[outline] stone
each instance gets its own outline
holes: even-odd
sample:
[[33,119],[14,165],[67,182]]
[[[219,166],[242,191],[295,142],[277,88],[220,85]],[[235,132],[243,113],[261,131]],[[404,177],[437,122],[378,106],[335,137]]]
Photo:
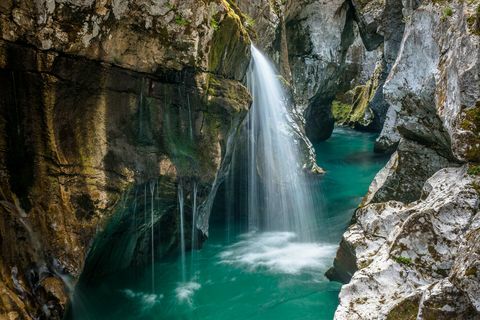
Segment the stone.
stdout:
[[[479,309],[474,300],[461,298],[473,293],[468,286],[462,287],[450,282],[454,273],[459,275],[464,283],[470,283],[468,277],[477,276],[475,271],[455,273],[460,264],[468,269],[470,264],[457,263],[458,259],[465,259],[464,246],[469,243],[478,226],[479,195],[471,186],[479,179],[466,174],[466,166],[459,168],[448,168],[440,170],[427,181],[424,188],[422,200],[406,205],[399,202],[372,203],[356,211],[355,222],[344,236],[344,240],[353,250],[358,270],[353,275],[349,283],[343,286],[340,295],[340,305],[335,314],[335,319],[397,319],[400,311],[417,313],[420,309],[421,319],[429,319],[428,315],[440,314],[459,317],[463,314],[468,314],[474,318],[478,316]],[[440,310],[435,309],[439,303],[447,304],[454,298],[457,307],[453,304]],[[476,248],[472,248],[472,254],[476,254]]]

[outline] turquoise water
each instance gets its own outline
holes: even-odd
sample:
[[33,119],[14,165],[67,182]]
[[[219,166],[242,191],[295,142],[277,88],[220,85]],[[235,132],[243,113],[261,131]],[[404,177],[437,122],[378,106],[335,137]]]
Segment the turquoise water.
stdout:
[[129,270],[111,276],[94,285],[80,287],[76,289],[72,311],[74,319],[271,319],[332,319],[338,302],[339,283],[329,282],[323,274],[332,264],[338,242],[350,219],[354,209],[361,200],[374,176],[386,162],[385,158],[374,155],[372,151],[375,135],[337,128],[329,140],[316,146],[318,164],[328,171],[320,182],[313,182],[312,186],[323,199],[317,206],[321,228],[318,232],[321,240],[317,243],[302,243],[296,240],[296,234],[285,232],[230,234],[223,225],[212,226],[209,239],[201,250],[186,254],[186,278],[182,280],[182,269],[180,258],[155,263],[155,282],[152,283],[151,266],[144,269]]

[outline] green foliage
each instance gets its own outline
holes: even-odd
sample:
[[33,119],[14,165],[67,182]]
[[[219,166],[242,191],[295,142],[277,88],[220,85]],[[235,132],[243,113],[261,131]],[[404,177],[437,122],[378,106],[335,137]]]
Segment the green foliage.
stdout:
[[463,115],[463,119],[460,125],[461,128],[466,131],[470,131],[472,134],[468,135],[463,143],[467,146],[467,150],[465,153],[466,159],[473,162],[478,162],[480,158],[480,104],[480,100],[476,102],[476,106],[472,108],[465,110]]
[[245,21],[246,27],[253,28],[255,25],[255,20],[251,17],[245,14],[244,17],[245,17]]
[[411,258],[400,256],[394,256],[393,258],[397,263],[409,266],[413,264]]
[[211,28],[216,31],[219,29],[219,24],[217,20],[213,17],[212,16],[210,23]]
[[469,173],[467,174],[474,175],[480,175],[480,165],[470,165],[467,172]]
[[388,314],[386,320],[413,320],[417,319],[417,316],[419,308],[419,300],[418,296],[413,296],[415,297],[408,298],[402,301],[393,308]]
[[186,26],[190,24],[190,21],[186,19],[179,15],[178,14],[175,18],[175,23],[182,26]]
[[341,102],[335,99],[332,103],[332,111],[335,121],[340,124],[348,122],[350,113],[351,113],[352,107],[351,105],[344,103]]
[[445,18],[449,17],[453,15],[453,9],[449,6],[448,6],[444,8],[442,12],[442,19],[447,19]]

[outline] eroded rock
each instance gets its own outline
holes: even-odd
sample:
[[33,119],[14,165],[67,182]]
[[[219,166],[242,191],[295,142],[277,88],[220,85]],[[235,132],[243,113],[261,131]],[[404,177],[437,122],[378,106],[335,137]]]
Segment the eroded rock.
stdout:
[[[466,315],[472,319],[479,316],[480,311],[475,301],[478,297],[478,293],[473,294],[475,299],[465,298],[473,292],[468,285],[463,287],[455,284],[465,282],[471,285],[477,274],[471,268],[469,272],[457,272],[458,264],[457,259],[465,259],[464,248],[477,233],[479,220],[478,212],[480,200],[479,194],[474,187],[479,178],[468,174],[466,166],[459,168],[449,168],[440,170],[428,180],[424,187],[422,200],[406,205],[399,202],[388,202],[384,204],[370,204],[356,211],[355,222],[344,236],[344,240],[354,251],[358,270],[353,276],[350,282],[342,288],[340,295],[340,304],[334,319],[391,319],[415,317],[417,312],[421,319],[428,319],[432,315],[459,317]],[[472,255],[477,254],[475,245],[472,249]],[[457,299],[451,300],[454,295]]]

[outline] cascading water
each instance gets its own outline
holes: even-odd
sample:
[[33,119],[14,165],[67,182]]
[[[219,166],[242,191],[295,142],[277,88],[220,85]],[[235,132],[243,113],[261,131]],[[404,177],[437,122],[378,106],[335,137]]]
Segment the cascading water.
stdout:
[[184,283],[186,279],[185,262],[186,257],[185,256],[185,244],[184,223],[184,201],[183,186],[181,182],[180,181],[178,188],[179,213],[180,215],[180,236],[181,256],[182,280]]
[[273,66],[261,52],[252,45],[251,49],[252,57],[247,76],[248,86],[253,98],[253,102],[248,119],[249,144],[248,153],[249,162],[248,175],[248,222],[250,230],[277,231],[293,231],[303,240],[313,240],[316,226],[313,204],[313,198],[307,186],[298,156],[299,151],[294,138],[291,125],[294,121],[289,112],[288,100]]
[[155,186],[156,182],[151,180],[150,184],[151,200],[151,255],[152,275],[152,292],[155,292],[155,260],[154,239],[154,200]]
[[[198,186],[196,181],[194,181],[193,184],[193,197],[192,216],[192,220],[191,239],[191,251],[192,261],[193,263],[194,250],[196,234],[195,229],[196,220],[197,204],[197,192]],[[193,273],[193,269],[192,267],[192,271]]]

